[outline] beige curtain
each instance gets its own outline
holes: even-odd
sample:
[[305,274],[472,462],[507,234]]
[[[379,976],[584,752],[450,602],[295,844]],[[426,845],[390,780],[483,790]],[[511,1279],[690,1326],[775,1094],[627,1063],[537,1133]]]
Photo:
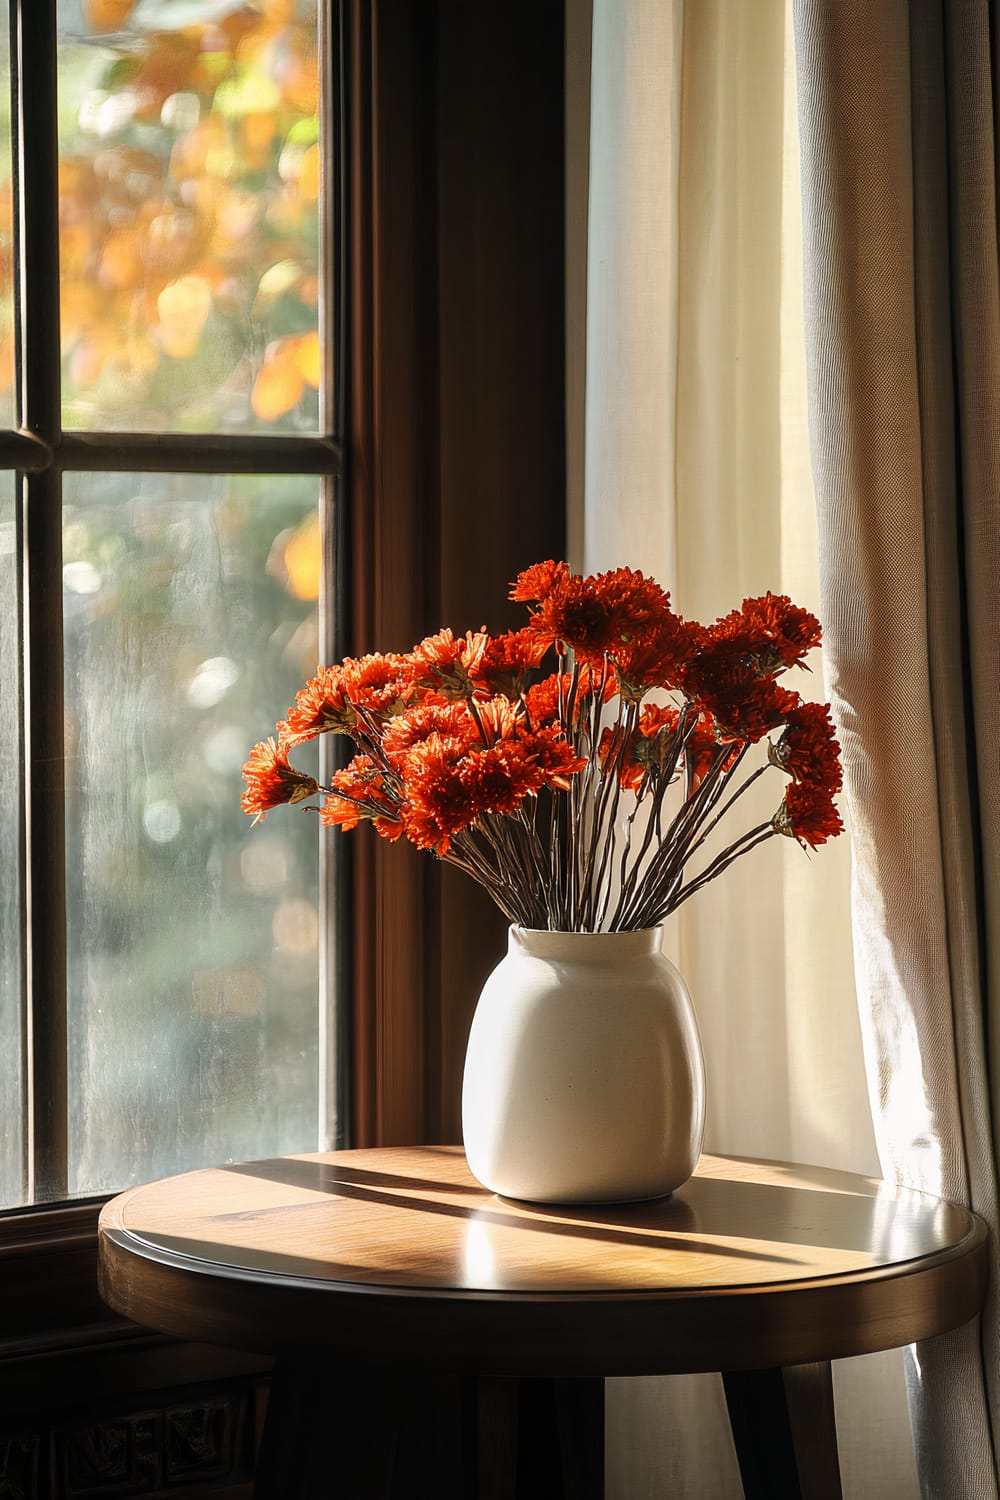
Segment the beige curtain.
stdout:
[[[997,98],[1000,22],[989,0],[795,0],[807,242],[807,321],[811,410],[829,666],[855,827],[854,923],[864,1038],[882,1167],[901,1181],[971,1203],[997,1231],[996,1140],[1000,1053],[1000,513],[1000,293],[997,204]],[[991,1428],[1000,1430],[998,1318],[995,1292],[982,1323],[915,1349],[907,1370],[923,1494],[945,1500],[989,1500],[999,1492]]]
[[[807,446],[798,159],[790,14],[784,0],[595,0],[592,7],[570,1],[568,13],[570,517],[577,566],[639,566],[668,586],[681,613],[706,620],[769,588],[819,610],[816,530]],[[705,1045],[709,1082],[708,1150],[805,1161],[877,1174],[854,985],[850,915],[850,847],[845,838],[809,858],[786,840],[759,849],[686,907],[667,938],[693,991]],[[608,1494],[622,1500],[671,1494],[718,1500],[742,1495],[717,1376],[609,1383]],[[918,1494],[899,1355],[841,1362],[834,1371],[846,1497],[911,1500]],[[795,684],[808,696],[824,696],[823,661],[816,659],[812,678]]]

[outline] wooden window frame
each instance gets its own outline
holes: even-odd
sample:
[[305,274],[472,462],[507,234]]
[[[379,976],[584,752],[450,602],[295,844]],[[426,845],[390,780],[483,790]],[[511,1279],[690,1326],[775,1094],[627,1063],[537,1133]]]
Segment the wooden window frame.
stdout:
[[[51,665],[63,661],[62,574],[62,475],[84,471],[222,474],[287,473],[318,476],[322,542],[327,558],[344,555],[343,451],[346,340],[343,331],[345,253],[343,216],[335,211],[321,228],[324,295],[320,300],[321,343],[327,353],[317,436],[118,433],[62,430],[60,376],[56,0],[11,0],[12,123],[16,209],[15,273],[17,285],[17,431],[4,436],[0,451],[17,475],[19,544],[22,558],[23,691],[27,749],[21,767],[24,807],[25,886],[22,898],[22,1075],[24,1082],[23,1172],[27,1204],[65,1200],[68,1186],[68,1088],[65,767],[63,673]],[[324,68],[325,170],[331,204],[339,206],[344,172],[343,65]],[[332,656],[346,636],[342,593],[333,585],[320,602],[320,649]],[[342,55],[343,9],[332,0],[321,12],[321,51],[334,64]],[[339,871],[328,856],[321,872],[321,915],[326,923],[344,915],[338,906]],[[332,997],[335,977],[325,944],[320,954],[323,994]],[[337,1055],[336,1039],[324,1038],[328,1057]]]
[[[504,629],[519,623],[521,611],[506,600],[506,583],[529,562],[565,552],[562,0],[517,0],[458,8],[443,0],[342,0],[346,99],[346,345],[345,533],[328,539],[346,612],[342,637],[350,654],[403,648],[442,625]],[[505,921],[478,887],[408,847],[388,846],[363,828],[336,844],[350,940],[339,959],[349,1041],[340,1051],[349,1101],[350,1145],[460,1140],[460,1079],[468,1026],[480,985],[504,948]],[[0,1360],[146,1338],[104,1309],[95,1292],[96,1222],[103,1198],[0,1215]],[[99,436],[66,437],[75,468],[105,468],[109,454]],[[22,432],[0,450],[0,462],[35,463],[36,437]],[[158,439],[132,439],[131,464],[148,440],[150,468],[161,468]],[[190,442],[191,468],[201,468],[208,440]],[[296,454],[300,472],[324,471]],[[172,463],[185,467],[179,442]]]

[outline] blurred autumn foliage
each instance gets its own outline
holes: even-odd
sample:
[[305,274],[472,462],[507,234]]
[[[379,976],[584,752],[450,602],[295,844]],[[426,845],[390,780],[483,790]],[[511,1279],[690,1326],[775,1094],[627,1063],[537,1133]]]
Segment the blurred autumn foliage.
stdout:
[[[60,164],[59,191],[64,419],[67,426],[136,430],[316,430],[320,361],[317,321],[318,288],[319,100],[315,0],[60,0]],[[10,351],[0,349],[0,373],[14,369]],[[10,255],[0,269],[10,300]],[[0,234],[9,243],[9,221]]]
[[[316,820],[294,822],[248,858],[239,772],[261,701],[287,701],[317,660],[321,563],[318,479],[293,473],[179,475],[168,470],[162,473],[64,472],[62,545],[67,809],[68,1007],[70,1190],[89,1193],[215,1160],[315,1149],[318,1087],[318,849]],[[67,428],[128,432],[220,432],[238,445],[250,433],[318,431],[319,341],[319,87],[316,0],[58,0],[59,219],[63,421]],[[10,174],[0,164],[0,428],[14,423],[14,214]],[[0,685],[16,703],[19,689],[14,486],[0,512]],[[18,885],[11,879],[0,921],[0,1034],[11,1057],[21,1056]],[[16,773],[0,803],[0,862],[12,872],[22,857]],[[10,1122],[23,1105],[17,1065],[0,1073],[0,1116]],[[0,1158],[0,1202],[21,1201],[20,1152]],[[10,159],[9,89],[0,91],[0,163]],[[6,23],[0,26],[0,75],[10,71]],[[17,765],[17,730],[7,759]],[[24,142],[30,190],[31,141]]]

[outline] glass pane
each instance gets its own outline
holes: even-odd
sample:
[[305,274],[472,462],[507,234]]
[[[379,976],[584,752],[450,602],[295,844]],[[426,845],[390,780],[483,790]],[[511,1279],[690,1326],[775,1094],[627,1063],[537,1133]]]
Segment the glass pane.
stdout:
[[318,495],[315,478],[67,475],[64,542],[67,732],[71,1192],[96,1191],[206,1163],[317,1147],[318,824],[305,810],[254,829],[240,807],[242,763],[314,668],[318,657],[316,598],[319,574]]
[[0,756],[5,772],[0,778],[0,868],[5,873],[0,885],[0,1048],[4,1059],[0,1068],[0,1140],[0,1204],[19,1203],[22,1198],[22,1048],[21,1044],[20,807],[21,800],[19,723],[15,707],[19,701],[18,596],[16,572],[15,487],[12,476],[5,477],[0,504],[0,701],[6,708],[0,719]]
[[138,431],[316,431],[318,418],[318,131],[317,0],[263,0],[253,6],[233,0],[59,0],[60,212],[64,418],[67,427]]

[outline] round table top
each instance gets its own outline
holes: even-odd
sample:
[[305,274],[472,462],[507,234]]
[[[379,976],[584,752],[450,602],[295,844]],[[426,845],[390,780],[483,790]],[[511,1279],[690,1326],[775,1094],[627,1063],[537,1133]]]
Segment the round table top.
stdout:
[[957,1205],[854,1175],[813,1167],[703,1156],[694,1177],[669,1198],[629,1205],[535,1205],[499,1198],[474,1180],[459,1147],[420,1147],[291,1156],[188,1173],[125,1192],[104,1208],[100,1227],[101,1290],[111,1305],[136,1321],[171,1333],[272,1352],[316,1353],[333,1348],[368,1359],[503,1373],[643,1373],[771,1366],[869,1352],[944,1332],[978,1313],[986,1290],[986,1230],[980,1220]]

